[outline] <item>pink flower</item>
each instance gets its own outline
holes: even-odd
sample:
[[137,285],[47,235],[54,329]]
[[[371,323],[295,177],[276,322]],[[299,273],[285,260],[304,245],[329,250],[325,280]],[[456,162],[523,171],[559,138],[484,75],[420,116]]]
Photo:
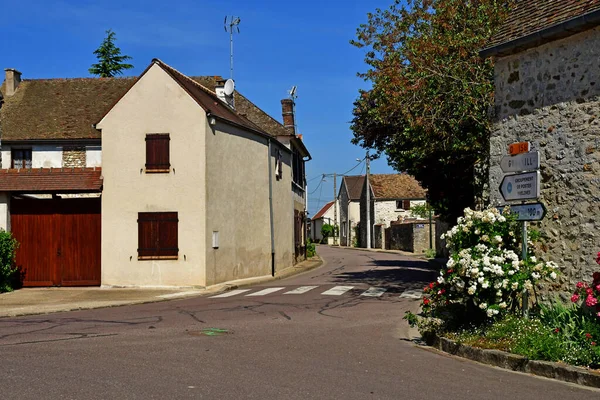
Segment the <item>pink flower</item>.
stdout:
[[600,292],[600,284],[599,284],[595,286],[595,289]]
[[591,339],[591,337],[592,337],[590,333],[586,333],[585,335],[586,339]]
[[593,289],[591,288],[586,288],[586,294],[588,295],[592,295],[593,293]]
[[578,288],[582,288],[584,286],[583,282],[577,282],[576,287]]
[[576,303],[579,299],[579,295],[577,294],[573,294],[571,298],[571,302]]
[[600,317],[600,312],[599,313],[598,311],[597,316]]
[[591,295],[588,295],[585,302],[586,304],[586,306],[591,307],[595,306],[597,303],[597,299]]

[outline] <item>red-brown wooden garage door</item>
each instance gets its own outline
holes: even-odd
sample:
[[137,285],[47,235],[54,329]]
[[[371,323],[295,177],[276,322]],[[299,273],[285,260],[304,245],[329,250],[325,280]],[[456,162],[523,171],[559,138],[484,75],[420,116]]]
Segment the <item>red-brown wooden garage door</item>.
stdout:
[[99,198],[53,199],[36,199],[12,197],[11,202],[11,231],[19,243],[16,258],[16,262],[24,274],[23,282],[24,286],[92,286],[101,284],[101,219]]

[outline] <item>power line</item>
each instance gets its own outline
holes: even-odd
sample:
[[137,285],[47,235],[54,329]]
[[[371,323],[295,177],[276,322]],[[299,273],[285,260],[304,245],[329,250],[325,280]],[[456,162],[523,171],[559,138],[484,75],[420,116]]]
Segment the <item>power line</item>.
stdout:
[[322,179],[314,190],[308,194],[310,195],[314,194],[319,188],[325,180],[325,176],[323,173],[322,178]]
[[306,182],[308,182],[312,181],[320,177],[322,178],[327,177],[331,177],[335,174],[339,176],[344,176],[355,169],[362,164],[365,160],[364,157],[363,159],[359,161],[360,162],[347,171],[343,173],[333,173],[322,174],[315,176],[311,178]]

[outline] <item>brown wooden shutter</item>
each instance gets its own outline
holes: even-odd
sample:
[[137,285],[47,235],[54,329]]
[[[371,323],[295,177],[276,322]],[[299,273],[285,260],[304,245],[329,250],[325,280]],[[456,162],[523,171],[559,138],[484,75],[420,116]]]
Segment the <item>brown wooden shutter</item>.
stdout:
[[146,134],[146,162],[145,166],[148,171],[163,172],[168,172],[170,167],[170,161],[169,146],[170,138],[169,134]]
[[176,259],[178,256],[178,212],[140,212],[138,215],[138,257],[142,259]]
[[410,208],[410,200],[403,200],[403,207],[401,207],[405,210],[409,210]]

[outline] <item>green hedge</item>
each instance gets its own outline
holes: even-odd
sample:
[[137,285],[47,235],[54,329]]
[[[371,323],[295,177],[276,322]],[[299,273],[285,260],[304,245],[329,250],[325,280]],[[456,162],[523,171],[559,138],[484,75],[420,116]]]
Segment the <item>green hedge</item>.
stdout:
[[15,265],[15,258],[16,250],[18,247],[18,242],[13,237],[11,233],[0,229],[0,292],[5,292],[12,291],[18,283],[18,270]]

